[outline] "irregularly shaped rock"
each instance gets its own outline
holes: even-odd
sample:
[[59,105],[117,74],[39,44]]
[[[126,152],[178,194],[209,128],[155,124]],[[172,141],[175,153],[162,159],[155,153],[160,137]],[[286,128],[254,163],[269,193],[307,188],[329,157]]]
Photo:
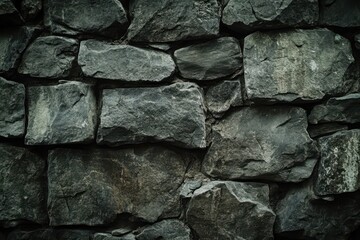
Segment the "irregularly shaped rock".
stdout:
[[69,76],[71,70],[78,50],[78,41],[74,39],[56,36],[46,36],[37,38],[27,49],[23,55],[21,63],[19,67],[18,72],[22,74],[27,74],[33,77],[52,78],[61,78]]
[[190,180],[186,179],[184,182],[183,186],[182,186],[180,194],[181,198],[189,198],[193,195],[194,191],[202,186],[202,181],[198,180]]
[[322,136],[337,132],[343,130],[347,130],[349,126],[345,125],[336,123],[325,123],[323,124],[311,125],[308,127],[308,131],[311,138],[321,137]]
[[184,152],[179,153],[160,147],[138,147],[118,150],[94,149],[58,149],[50,151],[48,172],[49,186],[48,209],[50,220],[50,225],[54,226],[61,225],[96,225],[109,223],[115,220],[117,214],[128,213],[145,221],[154,222],[160,218],[178,216],[180,212],[179,188],[183,180],[187,165],[192,157]]
[[160,82],[171,76],[175,70],[175,64],[170,55],[160,51],[149,50],[127,45],[114,45],[109,43],[93,40],[81,41],[78,62],[85,76],[104,79],[128,81],[132,82],[137,81],[141,81]]
[[281,106],[273,107],[256,107],[246,108],[232,113],[213,127],[213,141],[205,157],[203,164],[203,170],[209,175],[214,177],[230,179],[260,179],[276,181],[293,182],[298,182],[302,181],[310,176],[316,162],[317,156],[317,150],[315,144],[310,138],[306,130],[307,126],[306,112],[301,108]]
[[2,144],[0,144],[0,154],[1,158],[0,165],[0,187],[1,191],[0,198],[0,222],[24,221],[29,221],[41,224],[45,224],[47,220],[46,205],[46,179],[45,177],[46,165],[45,161],[38,156],[23,148]]
[[253,31],[259,29],[279,28],[288,27],[305,27],[313,25],[318,21],[319,15],[318,0],[287,0],[283,1],[273,0],[229,0],[223,11],[222,22],[231,29],[239,32],[246,31]]
[[356,123],[360,122],[360,93],[355,93],[340,97],[331,98],[324,104],[318,105],[314,107],[309,116],[309,122],[313,124],[321,123],[326,122],[335,122],[352,123]]
[[134,233],[133,235],[132,233],[121,236],[112,236],[111,234],[101,233],[95,233],[94,236],[93,240],[136,240]]
[[0,26],[17,25],[19,25],[23,23],[22,17],[21,16],[11,0],[1,0],[0,3]]
[[333,26],[340,27],[360,27],[360,4],[358,1],[328,0],[320,0],[321,13],[320,19],[320,23],[323,25]]
[[245,183],[226,181],[215,181],[207,184],[196,190],[193,197],[190,201],[187,213],[187,221],[191,228],[196,232],[200,239],[225,239],[223,240],[242,239],[252,240],[259,239],[273,239],[273,226],[275,219],[275,215],[269,206],[269,189],[267,185],[258,183]]
[[83,143],[90,142],[95,138],[96,114],[96,99],[91,85],[79,82],[66,82],[52,86],[33,86],[28,88],[29,107],[27,132],[25,138],[25,143],[29,145],[43,145],[77,143]]
[[240,81],[229,81],[227,80],[209,88],[205,96],[206,101],[208,110],[216,117],[221,117],[230,107],[234,107],[242,105],[243,103],[241,91],[241,85]]
[[321,157],[315,187],[315,192],[319,195],[339,194],[347,192],[352,192],[357,191],[360,187],[360,129],[352,129],[354,130],[341,131],[329,136],[323,137],[318,140],[321,153]]
[[182,77],[190,79],[201,80],[211,80],[231,75],[242,67],[241,58],[242,60],[241,48],[238,41],[234,38],[230,37],[224,37],[202,43],[193,45],[176,50],[174,54],[176,62]]
[[86,230],[61,229],[38,229],[40,230],[29,231],[25,231],[17,230],[10,233],[7,239],[8,240],[89,240],[91,236],[91,235],[90,231]]
[[189,227],[187,226],[182,222],[178,220],[164,220],[162,221],[154,224],[150,226],[144,228],[140,233],[136,235],[136,239],[139,240],[164,239],[162,240],[191,240],[191,232]]
[[4,78],[0,77],[0,131],[0,137],[21,137],[24,135],[25,127],[25,86],[16,82],[8,81]]
[[126,13],[120,1],[116,0],[104,0],[100,1],[86,0],[74,0],[68,1],[46,0],[44,8],[45,16],[45,25],[47,25],[54,34],[74,35],[85,34],[103,35],[113,37],[120,37],[125,31],[128,24]]
[[220,7],[218,1],[214,0],[184,0],[180,1],[164,0],[156,1],[138,0],[130,1],[130,14],[133,18],[128,33],[128,38],[133,41],[154,42],[168,42],[213,37],[219,34],[220,15]]
[[21,3],[21,12],[23,17],[27,20],[32,20],[36,18],[40,13],[42,9],[42,1],[40,0],[22,0]]
[[195,84],[189,83],[176,83],[168,86],[152,88],[129,88],[107,89],[103,90],[103,101],[101,110],[100,123],[97,136],[97,142],[101,144],[113,145],[128,144],[147,142],[168,142],[182,147],[191,148],[202,148],[206,147],[205,136],[205,117],[201,90]]
[[253,33],[245,38],[244,52],[245,86],[249,100],[285,101],[290,102],[296,100],[302,100],[306,101],[322,99],[326,95],[336,95],[345,93],[349,89],[351,84],[344,79],[344,75],[347,69],[353,60],[350,43],[348,40],[326,29],[316,29],[312,30],[297,30],[282,32]]

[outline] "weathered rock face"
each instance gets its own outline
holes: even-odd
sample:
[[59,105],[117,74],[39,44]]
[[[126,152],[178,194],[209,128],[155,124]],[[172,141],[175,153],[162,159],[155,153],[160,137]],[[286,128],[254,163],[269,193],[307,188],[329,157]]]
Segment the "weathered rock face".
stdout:
[[214,0],[185,0],[179,1],[165,0],[157,1],[135,0],[130,2],[130,14],[133,18],[128,32],[128,38],[133,41],[162,42],[168,42],[213,37],[219,34],[220,14],[220,7],[218,1]]
[[164,220],[162,221],[154,224],[150,226],[143,229],[140,233],[136,235],[136,239],[139,240],[162,239],[165,240],[191,240],[191,232],[189,227],[187,226],[182,222],[178,220]]
[[355,129],[351,130],[338,132],[330,136],[319,138],[319,144],[321,155],[315,188],[315,192],[319,195],[339,194],[346,192],[354,192],[360,188],[360,129]]
[[179,154],[161,147],[139,147],[135,149],[110,150],[90,149],[79,150],[73,149],[57,149],[49,152],[49,167],[48,171],[49,185],[48,208],[51,226],[63,225],[97,225],[111,222],[115,219],[117,214],[129,213],[138,218],[154,223],[158,218],[179,216],[180,212],[179,188],[182,182],[190,156],[183,153]]
[[94,40],[81,41],[78,62],[85,76],[104,79],[128,81],[131,82],[140,81],[159,82],[171,76],[175,69],[175,64],[170,55],[160,51],[148,50],[128,45],[115,45]]
[[0,223],[16,221],[29,221],[42,224],[46,223],[47,219],[45,193],[46,195],[46,180],[45,176],[46,164],[44,160],[27,150],[23,148],[2,144],[0,144],[0,154],[1,158],[0,165],[0,187],[1,191],[0,202]]
[[132,233],[121,236],[112,236],[111,234],[101,233],[96,233],[92,239],[95,240],[138,240],[135,237],[134,233],[133,235]]
[[72,35],[85,34],[89,34],[104,35],[112,37],[120,37],[124,32],[128,24],[126,13],[120,1],[114,0],[104,0],[100,1],[84,0],[59,1],[57,0],[46,0],[44,8],[45,16],[45,23],[53,33],[58,34]]
[[225,181],[215,181],[207,184],[196,190],[189,204],[186,216],[188,223],[191,227],[201,239],[222,239],[226,240],[235,239],[273,239],[273,226],[275,219],[275,215],[269,207],[269,189],[267,185],[256,183],[245,183]]
[[344,93],[348,90],[351,84],[344,79],[345,72],[353,60],[350,44],[348,40],[326,29],[318,29],[314,30],[298,30],[283,32],[253,33],[245,38],[244,50],[245,87],[249,100],[283,101],[290,102],[296,100],[305,100],[307,101],[321,99],[326,95],[336,95]]
[[357,1],[325,0],[320,0],[321,7],[321,11],[322,15],[320,17],[320,23],[324,25],[334,26],[341,27],[360,27],[360,3]]
[[15,83],[17,82],[8,81],[4,78],[0,77],[0,131],[0,137],[22,137],[24,133],[25,129],[25,88],[23,84]]
[[241,48],[238,41],[234,38],[230,37],[223,37],[203,43],[189,46],[176,50],[174,54],[176,62],[182,77],[190,79],[201,80],[211,80],[231,75],[242,67],[241,58],[242,60]]
[[91,142],[95,137],[96,115],[96,99],[91,85],[79,82],[65,82],[61,84],[52,86],[33,86],[28,88],[29,107],[27,132],[25,138],[25,143],[29,145],[33,145],[79,143]]
[[168,86],[152,88],[129,88],[107,89],[103,90],[103,101],[101,110],[100,123],[97,138],[97,142],[101,144],[115,145],[148,142],[168,142],[180,146],[190,148],[203,148],[206,146],[205,137],[205,117],[201,90],[195,84],[189,83],[177,83]]
[[253,31],[258,29],[290,27],[304,27],[313,25],[318,21],[319,15],[318,0],[287,0],[283,1],[273,0],[229,0],[223,10],[222,22],[231,29],[239,32],[246,31]]
[[331,98],[324,104],[318,105],[314,107],[309,116],[309,123],[315,124],[323,122],[335,122],[352,123],[356,123],[360,122],[360,110],[359,112],[360,104],[360,93],[355,93],[340,97]]
[[22,17],[21,16],[11,0],[1,0],[0,5],[0,26],[17,25],[19,25],[23,23]]
[[307,120],[305,111],[301,108],[283,107],[257,107],[245,108],[239,111],[234,112],[217,124],[213,126],[213,136],[212,143],[205,157],[203,164],[203,170],[211,176],[220,178],[235,179],[263,179],[275,181],[296,182],[302,181],[310,176],[316,162],[317,154],[316,147],[314,143],[310,138],[306,130],[307,126]]
[[18,70],[20,74],[25,74],[29,75],[33,77],[52,78],[61,78],[69,76],[71,70],[78,50],[78,41],[74,39],[62,37],[54,36],[38,37],[27,49],[24,53],[21,63]]
[[40,0],[22,0],[21,3],[21,13],[25,20],[32,20],[36,18],[40,13],[42,9],[42,1]]
[[8,240],[66,240],[89,240],[91,236],[91,235],[90,231],[84,230],[61,229],[60,229],[39,229],[41,230],[27,231],[16,230],[10,233],[7,239]]

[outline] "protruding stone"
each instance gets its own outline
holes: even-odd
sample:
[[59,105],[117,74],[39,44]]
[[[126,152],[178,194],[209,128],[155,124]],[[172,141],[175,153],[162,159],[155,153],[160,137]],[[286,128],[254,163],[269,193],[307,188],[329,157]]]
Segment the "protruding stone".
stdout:
[[107,89],[103,90],[103,99],[101,111],[100,122],[97,137],[97,142],[101,144],[114,145],[141,143],[144,142],[168,142],[182,147],[191,148],[202,148],[206,147],[205,136],[205,117],[202,94],[200,88],[196,85],[192,83],[176,83],[171,85],[162,87],[140,88],[127,88]]
[[132,21],[128,33],[128,38],[133,41],[142,42],[168,42],[213,37],[218,35],[220,22],[221,10],[217,0],[184,0],[180,1],[166,0],[156,1],[140,0],[130,1],[130,14],[132,17]]
[[88,143],[95,139],[96,113],[96,99],[91,85],[79,82],[68,82],[66,81],[60,84],[52,86],[33,86],[28,88],[29,107],[27,132],[25,138],[25,143],[29,145],[45,145],[58,144],[81,143]]
[[286,182],[299,182],[304,180],[310,176],[317,161],[317,150],[315,144],[310,138],[306,130],[307,126],[306,111],[300,108],[280,106],[276,107],[248,107],[232,113],[213,127],[213,136],[212,143],[205,157],[203,164],[203,170],[209,175],[213,177],[229,179],[257,179]]
[[175,70],[175,64],[170,55],[160,51],[144,49],[128,45],[116,45],[104,42],[93,40],[81,41],[78,62],[85,76],[96,78],[100,78],[112,80],[117,80],[133,82],[139,81],[158,82],[162,81],[170,77]]
[[91,236],[92,235],[90,231],[86,230],[61,229],[38,229],[40,230],[26,231],[20,230],[16,230],[10,233],[7,239],[8,240],[63,240],[89,240]]
[[333,26],[340,27],[360,27],[360,5],[358,1],[331,0],[319,0],[321,9],[320,24],[323,25]]
[[263,239],[273,239],[273,226],[275,219],[275,215],[269,206],[269,188],[267,185],[258,183],[245,183],[225,181],[215,181],[207,184],[196,190],[193,197],[190,201],[186,216],[188,223],[191,227],[201,239],[222,239],[226,240],[237,239],[246,239],[250,240]]
[[10,0],[1,0],[0,3],[0,26],[19,25],[23,23],[22,17],[14,5],[14,3]]
[[182,77],[190,79],[201,80],[211,80],[228,76],[241,69],[242,65],[241,60],[242,59],[241,48],[237,39],[230,37],[224,37],[202,43],[193,45],[176,50],[174,54],[176,62]]
[[347,130],[349,126],[337,123],[325,123],[323,124],[311,125],[308,127],[308,131],[311,138],[314,138],[319,137],[333,133],[344,130]]
[[297,30],[282,32],[257,32],[245,37],[244,50],[245,88],[249,100],[256,101],[264,100],[267,101],[280,101],[291,102],[296,100],[301,101],[309,101],[322,99],[325,95],[339,95],[347,92],[351,85],[344,77],[346,71],[354,59],[353,58],[350,43],[348,40],[326,29],[316,29],[312,30]]
[[187,226],[182,222],[178,220],[163,220],[152,225],[144,228],[144,229],[140,231],[140,233],[136,235],[136,239],[139,240],[162,239],[163,240],[191,240],[191,231],[189,227]]
[[40,0],[22,0],[21,3],[21,11],[22,15],[27,21],[32,20],[37,18],[40,13],[42,9],[42,1]]

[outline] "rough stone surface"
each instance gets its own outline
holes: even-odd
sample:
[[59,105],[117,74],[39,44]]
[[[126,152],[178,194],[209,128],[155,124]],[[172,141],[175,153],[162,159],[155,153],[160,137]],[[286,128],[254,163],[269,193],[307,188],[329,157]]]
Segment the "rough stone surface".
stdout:
[[179,153],[158,146],[156,147],[141,147],[117,150],[86,149],[82,150],[70,149],[57,149],[49,152],[49,167],[48,171],[49,181],[48,209],[50,220],[50,225],[54,226],[61,225],[96,225],[109,223],[115,220],[117,214],[128,213],[145,221],[154,222],[160,218],[178,216],[180,212],[179,188],[183,181],[187,165],[191,157],[183,152]]
[[313,25],[318,21],[319,15],[318,0],[287,0],[283,1],[273,0],[229,0],[224,8],[223,13],[222,22],[231,29],[239,32],[252,30],[251,31],[259,29],[265,29],[289,27],[305,27]]
[[187,226],[182,222],[178,220],[164,220],[162,221],[154,224],[143,229],[140,233],[136,235],[136,239],[139,240],[162,239],[163,240],[191,240],[191,232],[189,227]]
[[133,235],[132,233],[121,236],[112,236],[111,234],[101,233],[98,233],[94,234],[93,240],[138,240],[135,237],[134,233]]
[[45,5],[44,9],[45,15],[45,23],[53,33],[58,34],[70,35],[87,34],[103,35],[113,37],[119,37],[125,32],[128,23],[126,12],[119,0],[104,0],[100,1],[86,0],[73,0],[67,1],[49,0],[45,0]]
[[220,14],[220,7],[218,1],[214,0],[184,0],[180,1],[164,0],[157,1],[139,0],[130,1],[130,14],[133,18],[128,33],[128,38],[133,41],[158,42],[168,42],[213,37],[219,34]]
[[132,143],[153,142],[168,142],[180,146],[190,148],[202,148],[206,147],[205,136],[205,117],[201,90],[195,84],[189,83],[177,83],[167,86],[151,88],[129,88],[107,89],[103,90],[103,101],[101,110],[100,123],[97,136],[97,142],[101,144],[116,145]]
[[46,165],[45,161],[38,156],[23,148],[7,145],[0,143],[0,154],[1,158],[0,165],[0,187],[1,191],[0,200],[0,226],[1,222],[22,221],[24,220],[42,224],[47,223],[46,203],[46,179],[45,177]]
[[319,195],[340,194],[346,192],[352,192],[357,191],[360,187],[360,129],[352,129],[354,130],[341,131],[329,136],[323,137],[318,140],[321,153],[321,157],[318,170],[317,179],[315,186],[315,192]]
[[139,81],[159,82],[171,76],[175,70],[175,64],[170,55],[160,51],[150,50],[140,48],[128,45],[114,45],[109,43],[93,40],[81,41],[78,62],[85,76],[104,79],[128,81],[130,82]]
[[356,49],[358,49],[359,51],[360,47],[360,34],[356,34],[358,35],[355,35],[354,39],[355,41],[355,45]]
[[316,100],[321,99],[326,95],[338,95],[346,92],[351,85],[344,78],[345,72],[353,60],[350,43],[348,40],[326,29],[317,29],[313,30],[297,30],[282,32],[253,33],[245,38],[244,51],[245,87],[249,100],[273,100],[290,102],[296,100]]
[[21,3],[21,10],[22,15],[27,21],[35,19],[40,13],[42,9],[42,1],[40,0],[22,0]]
[[40,230],[26,231],[16,230],[10,233],[7,239],[8,240],[90,240],[91,235],[90,231],[84,230],[61,229],[38,229]]
[[20,73],[29,75],[33,77],[50,78],[61,78],[69,76],[71,70],[78,50],[78,41],[74,39],[64,37],[54,36],[46,36],[37,38],[25,51],[20,64],[18,71]]
[[16,8],[11,0],[1,0],[0,3],[0,26],[17,25],[19,25],[23,23],[22,17]]
[[324,104],[318,105],[314,107],[309,116],[309,122],[313,124],[321,123],[326,122],[333,122],[352,123],[356,123],[360,122],[360,93],[355,93],[340,97],[331,98]]
[[10,81],[0,77],[0,137],[21,137],[24,135],[25,127],[25,86],[22,84]]
[[95,137],[96,115],[96,99],[91,85],[79,82],[66,82],[52,86],[32,86],[28,88],[28,104],[29,108],[27,132],[25,138],[25,143],[29,145],[33,145],[79,143],[91,142]]
[[176,62],[182,77],[190,79],[201,80],[211,80],[231,75],[232,74],[241,69],[242,65],[241,61],[242,57],[241,50],[238,40],[232,37],[224,37],[208,41],[204,43],[193,45],[176,50],[174,54]]
[[223,240],[242,239],[252,240],[259,239],[273,239],[273,226],[275,219],[275,215],[269,206],[269,189],[267,185],[258,183],[248,183],[215,181],[207,184],[196,190],[193,197],[190,201],[186,216],[188,223],[191,227],[201,239],[225,239]]
[[308,131],[311,138],[321,137],[322,136],[337,132],[343,130],[347,130],[349,126],[337,123],[325,123],[323,124],[311,125],[308,127]]
[[321,12],[320,20],[320,24],[324,25],[340,27],[360,27],[360,2],[351,0],[343,1],[345,0],[320,0]]
[[234,112],[213,126],[213,136],[212,143],[205,157],[203,164],[203,169],[209,176],[231,179],[262,179],[275,181],[296,182],[302,181],[310,176],[316,162],[317,154],[315,143],[310,138],[306,130],[307,126],[307,120],[305,111],[303,109],[294,107],[276,106],[272,107],[255,107],[245,108],[239,111]]

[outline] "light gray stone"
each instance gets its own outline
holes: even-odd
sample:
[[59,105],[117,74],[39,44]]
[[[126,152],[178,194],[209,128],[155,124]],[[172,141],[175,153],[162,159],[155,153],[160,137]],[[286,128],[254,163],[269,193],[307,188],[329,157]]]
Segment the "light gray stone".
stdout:
[[325,123],[323,124],[311,125],[308,127],[308,131],[311,138],[321,137],[322,136],[337,132],[343,130],[347,130],[349,126],[337,123]]
[[184,181],[184,185],[183,183],[180,194],[181,198],[189,198],[193,195],[194,191],[202,186],[202,181],[198,180],[191,180],[187,179]]
[[205,117],[202,94],[200,88],[196,85],[192,83],[176,83],[168,86],[144,88],[128,88],[104,89],[100,120],[97,137],[97,143],[114,146],[124,144],[129,144],[147,142],[168,142],[182,147],[191,148],[202,148],[206,147],[205,136]]
[[0,26],[19,25],[23,23],[23,20],[20,14],[16,8],[14,4],[11,0],[1,0],[0,3]]
[[153,240],[157,239],[168,240],[191,240],[191,231],[189,227],[187,226],[182,222],[174,219],[175,220],[163,220],[154,224],[150,226],[148,226],[141,230],[139,234],[136,234],[136,239],[139,240]]
[[246,37],[244,41],[244,58],[245,80],[245,87],[247,94],[249,100],[281,101],[290,102],[297,100],[309,101],[322,99],[325,95],[336,95],[346,93],[349,89],[351,84],[344,77],[346,71],[354,59],[353,58],[350,43],[348,40],[326,29],[315,29],[313,30],[297,30],[277,32],[260,32],[254,33]]
[[337,0],[319,0],[321,9],[320,24],[323,25],[333,26],[340,27],[360,27],[360,4],[358,1],[354,1],[348,0],[349,1]]
[[121,236],[112,236],[111,234],[103,233],[95,233],[93,239],[94,240],[138,240],[135,237],[134,233],[133,235],[132,233]]
[[52,86],[32,86],[28,88],[28,108],[29,106],[27,132],[25,138],[25,143],[29,145],[46,145],[57,144],[80,143],[88,143],[95,139],[96,113],[96,99],[91,85],[79,82],[69,82],[65,81],[60,84]]

